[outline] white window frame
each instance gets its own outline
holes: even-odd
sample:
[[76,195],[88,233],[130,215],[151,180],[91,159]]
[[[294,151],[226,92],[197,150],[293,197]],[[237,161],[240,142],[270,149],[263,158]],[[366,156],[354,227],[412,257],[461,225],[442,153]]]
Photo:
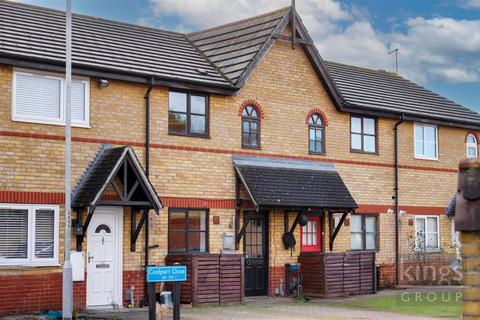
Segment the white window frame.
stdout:
[[452,216],[452,218],[450,218],[451,230],[451,234],[452,246],[455,247],[459,246],[460,244],[459,236],[460,238],[460,236],[458,231],[456,231],[455,226],[455,220]]
[[[59,205],[40,205],[18,204],[2,203],[0,205],[0,209],[28,210],[28,229],[27,252],[27,259],[10,259],[0,258],[0,266],[59,266]],[[34,254],[35,238],[35,214],[36,210],[52,210],[54,213],[54,254],[53,258],[35,258]]]
[[[64,126],[65,124],[65,103],[64,90],[65,82],[64,75],[56,73],[46,72],[34,70],[16,68],[13,70],[12,89],[12,121],[34,123],[46,124]],[[42,77],[60,80],[62,89],[60,95],[60,118],[52,117],[32,116],[18,115],[16,111],[16,93],[17,75],[22,74],[32,76]],[[73,76],[71,80],[82,81],[85,86],[85,121],[76,121],[72,119],[72,127],[90,128],[90,79],[86,77]]]
[[438,247],[436,248],[427,248],[426,243],[425,246],[425,252],[439,252],[441,247],[440,240],[440,216],[438,215],[416,215],[415,218],[415,248],[418,252],[421,248],[418,247],[417,238],[418,231],[417,226],[417,219],[422,219],[426,221],[424,222],[425,228],[425,239],[427,239],[427,232],[428,234],[427,227],[427,218],[435,218],[437,222],[437,239]]
[[[475,135],[470,133],[471,134],[468,134],[465,141],[466,141],[466,157],[469,158],[475,159],[478,158],[478,143],[477,139]],[[468,150],[471,146],[472,147],[475,149],[475,157],[469,157]],[[473,138],[475,142],[474,143],[468,142],[469,137],[471,137]]]
[[[435,125],[420,123],[415,123],[414,126],[413,139],[414,137],[414,156],[416,159],[429,160],[438,160],[439,149],[438,134],[438,127],[439,126]],[[435,157],[429,157],[425,155],[420,155],[417,153],[416,142],[416,128],[418,127],[427,127],[434,128],[435,130],[435,139],[436,137],[435,146],[436,146],[435,151]],[[424,147],[424,152],[426,149],[426,144],[425,133],[422,138]]]

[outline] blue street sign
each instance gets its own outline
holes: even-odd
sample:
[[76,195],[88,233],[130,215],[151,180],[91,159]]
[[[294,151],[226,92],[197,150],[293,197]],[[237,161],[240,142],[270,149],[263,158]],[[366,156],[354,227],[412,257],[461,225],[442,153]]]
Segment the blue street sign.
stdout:
[[186,281],[187,273],[186,266],[165,266],[163,267],[147,267],[147,282],[177,282]]

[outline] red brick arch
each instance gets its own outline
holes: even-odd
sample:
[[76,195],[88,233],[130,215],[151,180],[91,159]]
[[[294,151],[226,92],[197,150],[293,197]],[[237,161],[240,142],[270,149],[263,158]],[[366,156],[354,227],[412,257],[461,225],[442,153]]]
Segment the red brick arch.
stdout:
[[241,117],[244,109],[244,108],[250,105],[254,106],[259,114],[259,116],[262,120],[264,117],[264,113],[263,109],[259,103],[255,100],[251,99],[246,99],[241,105],[239,109],[239,114]]
[[317,114],[321,117],[324,124],[324,126],[328,126],[328,119],[325,114],[321,109],[317,108],[310,110],[308,114],[307,115],[306,120],[306,124],[309,124],[309,120],[310,118],[313,114]]

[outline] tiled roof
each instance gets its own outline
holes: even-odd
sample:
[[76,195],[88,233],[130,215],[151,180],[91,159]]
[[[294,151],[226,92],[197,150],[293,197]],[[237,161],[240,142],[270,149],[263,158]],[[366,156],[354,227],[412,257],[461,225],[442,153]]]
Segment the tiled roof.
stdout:
[[132,165],[132,171],[137,174],[137,179],[141,180],[140,186],[151,201],[152,206],[157,213],[162,207],[161,202],[153,186],[145,175],[141,166],[132,148],[127,146],[113,148],[105,147],[101,148],[86,170],[75,189],[72,199],[72,208],[88,207],[94,205],[97,200],[102,196],[112,178],[117,172],[119,166],[125,157],[129,157],[129,161]]
[[262,49],[268,46],[268,41],[277,30],[288,17],[291,8],[284,8],[266,14],[220,26],[188,34],[187,37],[221,72],[225,77],[235,84],[246,74],[249,66],[255,63],[255,59],[261,55]]
[[[145,83],[147,78],[155,77],[160,84],[188,89],[201,90],[223,94],[233,94],[242,87],[292,17],[291,7],[288,7],[255,17],[188,34],[177,33],[75,14],[73,16],[73,70],[88,70],[84,75],[90,76],[99,70],[113,76],[119,74],[128,76],[125,80]],[[339,111],[365,113],[375,113],[381,116],[398,118],[403,113],[407,121],[430,120],[440,124],[480,129],[480,118],[479,114],[392,73],[372,70],[331,62],[324,62],[313,44],[305,44],[304,49],[316,72]],[[65,45],[65,13],[61,11],[0,0],[0,63],[14,64],[11,59],[43,64],[63,66]],[[311,39],[299,16],[295,12],[297,37],[305,43],[311,43]]]
[[326,61],[325,64],[341,95],[345,102],[353,106],[362,107],[377,111],[388,112],[413,116],[429,118],[433,118],[444,121],[459,121],[476,125],[480,125],[480,114],[458,104],[420,86],[394,73],[380,70],[374,70]]
[[[166,31],[81,15],[73,14],[72,21],[72,61],[73,65],[85,67],[112,70],[119,72],[135,73],[167,79],[230,87],[230,85],[187,40],[183,34]],[[65,12],[51,9],[0,0],[0,55],[10,55],[18,57],[32,58],[55,63],[65,63]]]
[[335,168],[334,164],[311,161],[304,161],[259,157],[233,156],[233,163],[241,179],[255,204],[259,206],[308,207],[313,208],[353,209],[358,206]]

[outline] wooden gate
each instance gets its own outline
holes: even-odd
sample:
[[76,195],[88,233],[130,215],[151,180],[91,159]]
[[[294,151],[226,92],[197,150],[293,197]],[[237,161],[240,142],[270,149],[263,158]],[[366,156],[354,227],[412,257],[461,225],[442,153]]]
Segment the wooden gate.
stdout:
[[354,295],[375,293],[376,289],[375,282],[375,252],[367,251],[360,251],[358,252],[336,253],[306,252],[302,253],[299,257],[300,268],[303,280],[303,292],[305,296],[318,297],[334,297]]

